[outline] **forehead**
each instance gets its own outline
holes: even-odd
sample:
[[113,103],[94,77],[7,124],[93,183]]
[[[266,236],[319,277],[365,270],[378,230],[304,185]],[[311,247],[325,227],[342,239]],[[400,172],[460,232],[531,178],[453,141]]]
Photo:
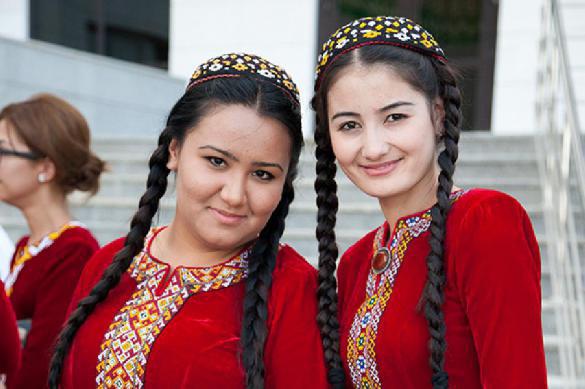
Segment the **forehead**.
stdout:
[[15,131],[13,127],[8,120],[4,119],[0,119],[0,140],[2,143],[6,143],[17,146],[24,145],[24,143]]
[[229,151],[239,157],[247,156],[256,159],[269,160],[283,159],[287,161],[290,157],[291,139],[287,127],[276,119],[260,115],[255,108],[241,105],[219,105],[211,108],[194,128],[190,131],[185,140],[185,145],[200,147],[206,145],[212,145]]
[[377,64],[371,65],[355,63],[339,71],[339,72],[332,81],[327,96],[328,107],[333,108],[341,106],[361,106],[365,108],[369,107],[377,109],[394,101],[403,100],[418,102],[426,100],[424,94],[417,90],[408,82],[395,70],[390,66],[382,64]]

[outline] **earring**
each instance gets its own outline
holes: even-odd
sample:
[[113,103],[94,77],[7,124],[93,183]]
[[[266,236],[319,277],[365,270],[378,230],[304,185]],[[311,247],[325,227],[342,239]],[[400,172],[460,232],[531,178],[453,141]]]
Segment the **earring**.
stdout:
[[48,180],[47,179],[46,173],[39,173],[37,179],[38,177],[38,182],[40,183],[44,183]]

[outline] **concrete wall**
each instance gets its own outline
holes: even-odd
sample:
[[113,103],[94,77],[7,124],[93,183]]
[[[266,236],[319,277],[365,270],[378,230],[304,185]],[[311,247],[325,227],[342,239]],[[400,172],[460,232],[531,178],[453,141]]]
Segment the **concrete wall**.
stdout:
[[[535,112],[537,74],[539,62],[539,40],[542,33],[541,12],[544,0],[502,0],[499,5],[498,35],[497,39],[496,62],[492,116],[492,131],[496,134],[523,134],[534,133],[536,129]],[[585,53],[585,34],[582,27],[585,16],[585,0],[564,0],[560,2],[563,21],[567,38],[569,60],[582,123],[585,116]]]
[[26,40],[29,36],[29,0],[0,0],[0,36],[21,40]]
[[185,81],[170,77],[167,72],[147,67],[35,41],[22,42],[0,38],[0,106],[27,98],[34,93],[49,92],[64,98],[76,106],[86,117],[95,136],[129,136],[144,135],[151,136],[160,132],[171,107],[182,93]]
[[262,56],[286,69],[291,75],[301,90],[303,121],[305,134],[312,133],[313,123],[312,115],[308,103],[312,95],[314,67],[316,59],[317,17],[317,0],[251,0],[247,1],[233,0],[215,0],[211,2],[203,2],[187,0],[171,0],[170,40],[169,57],[169,73],[183,79],[189,78],[195,66],[214,56],[229,52],[248,52]]

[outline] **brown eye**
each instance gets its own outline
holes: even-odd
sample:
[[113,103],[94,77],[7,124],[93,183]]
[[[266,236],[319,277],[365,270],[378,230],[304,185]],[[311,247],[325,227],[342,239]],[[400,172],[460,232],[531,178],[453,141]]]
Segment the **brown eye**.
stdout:
[[210,163],[213,166],[219,168],[223,167],[227,164],[226,163],[223,159],[218,157],[211,156],[209,157],[205,157]]
[[261,180],[265,181],[269,181],[273,179],[274,179],[274,175],[271,173],[267,171],[263,170],[257,170],[252,173],[252,174],[257,177]]
[[359,127],[358,123],[354,121],[349,121],[344,123],[340,126],[340,130],[343,131],[348,131]]
[[388,115],[386,119],[387,122],[394,122],[398,121],[407,117],[406,115],[398,113],[394,113],[389,115]]

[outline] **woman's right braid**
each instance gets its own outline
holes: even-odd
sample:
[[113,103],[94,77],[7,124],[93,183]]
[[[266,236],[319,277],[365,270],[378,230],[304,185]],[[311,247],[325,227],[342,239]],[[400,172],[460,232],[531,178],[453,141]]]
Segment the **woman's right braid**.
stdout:
[[439,154],[438,161],[440,172],[438,180],[437,203],[431,210],[432,217],[429,242],[430,252],[427,258],[427,282],[424,293],[425,306],[424,311],[427,320],[430,333],[429,345],[430,357],[430,363],[432,370],[432,384],[434,389],[448,388],[448,376],[444,369],[444,356],[447,345],[445,338],[446,328],[442,308],[444,300],[443,289],[446,277],[444,267],[444,249],[443,245],[446,231],[446,220],[451,204],[450,197],[453,185],[453,178],[458,152],[458,143],[460,132],[461,116],[461,96],[454,76],[443,64],[433,61],[433,65],[437,73],[437,77],[440,81],[440,95],[442,99],[445,113],[442,138],[444,145],[443,151]]
[[318,275],[319,285],[317,293],[319,308],[317,319],[320,328],[325,358],[328,369],[328,378],[331,385],[335,388],[342,388],[344,384],[344,374],[339,349],[339,325],[337,317],[337,283],[335,275],[338,252],[335,233],[336,215],[338,208],[337,185],[335,180],[336,170],[335,158],[327,131],[318,124],[314,135],[316,147],[315,153],[316,159],[316,178],[314,186],[317,196],[317,205],[318,209],[316,235],[318,242],[319,257],[318,261],[319,277]]
[[121,277],[131,264],[133,259],[143,248],[145,238],[150,229],[152,220],[158,209],[159,203],[167,188],[169,170],[166,165],[169,157],[168,149],[171,139],[171,130],[168,126],[159,137],[158,146],[151,156],[149,162],[150,171],[147,181],[147,188],[140,200],[138,210],[133,217],[130,224],[130,230],[125,239],[124,247],[116,254],[111,263],[105,270],[101,278],[93,288],[87,297],[80,300],[76,309],[72,312],[57,339],[52,358],[49,371],[48,384],[51,389],[58,388],[66,355],[77,331],[99,303],[105,299],[110,291],[119,283]]

